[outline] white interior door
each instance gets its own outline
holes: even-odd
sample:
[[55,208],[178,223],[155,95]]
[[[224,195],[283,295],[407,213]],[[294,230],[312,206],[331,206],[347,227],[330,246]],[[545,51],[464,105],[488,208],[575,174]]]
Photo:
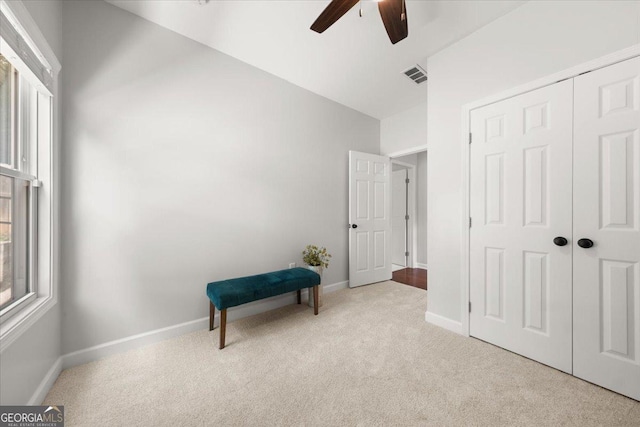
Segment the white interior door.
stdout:
[[406,169],[396,170],[392,172],[392,262],[394,265],[407,267],[407,257],[406,252],[408,252],[407,239],[407,209],[408,205],[407,200],[407,183],[408,173]]
[[476,337],[569,373],[572,369],[572,338],[571,323],[572,297],[571,244],[560,246],[554,244],[554,238],[563,237],[570,241],[572,228],[572,81],[568,80],[471,111],[471,126],[473,141],[470,147],[470,203],[472,222],[470,233],[470,334]]
[[[574,208],[575,214],[574,225],[574,375],[631,397],[640,401],[640,57],[575,77]],[[578,239],[591,239],[593,247],[584,248],[577,245]]]
[[390,161],[388,157],[352,151],[349,152],[349,286],[354,287],[391,279],[392,274],[391,255],[391,173]]

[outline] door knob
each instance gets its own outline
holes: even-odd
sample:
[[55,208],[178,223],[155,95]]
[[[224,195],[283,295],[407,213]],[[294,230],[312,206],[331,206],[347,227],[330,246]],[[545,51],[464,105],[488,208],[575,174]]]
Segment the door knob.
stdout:
[[352,224],[352,226],[351,227],[355,229],[356,228],[358,227],[357,224]]
[[568,242],[566,238],[560,236],[553,238],[553,243],[558,246],[563,246],[567,245]]
[[584,239],[579,239],[577,243],[581,248],[590,248],[594,246],[594,242],[593,241],[589,239],[583,238]]

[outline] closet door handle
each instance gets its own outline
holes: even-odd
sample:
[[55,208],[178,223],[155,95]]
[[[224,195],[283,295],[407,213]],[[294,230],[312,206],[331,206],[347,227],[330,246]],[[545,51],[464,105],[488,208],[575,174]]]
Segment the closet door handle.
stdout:
[[567,245],[568,241],[566,238],[559,236],[560,237],[556,237],[553,239],[553,243],[558,246],[563,246]]
[[594,246],[594,242],[592,240],[585,238],[581,239],[579,239],[577,243],[581,248],[586,248],[584,249],[590,248]]

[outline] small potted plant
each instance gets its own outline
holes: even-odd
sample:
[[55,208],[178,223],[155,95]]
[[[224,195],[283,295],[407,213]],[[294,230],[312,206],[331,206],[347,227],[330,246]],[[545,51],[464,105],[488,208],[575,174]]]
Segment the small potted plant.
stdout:
[[[322,279],[323,268],[328,268],[331,256],[324,247],[319,247],[315,245],[307,245],[302,253],[303,257],[303,262],[307,265],[309,269],[319,274]],[[319,296],[317,305],[322,306],[322,284],[320,284],[318,292]],[[309,296],[308,305],[313,307],[313,293],[311,287],[309,290]]]

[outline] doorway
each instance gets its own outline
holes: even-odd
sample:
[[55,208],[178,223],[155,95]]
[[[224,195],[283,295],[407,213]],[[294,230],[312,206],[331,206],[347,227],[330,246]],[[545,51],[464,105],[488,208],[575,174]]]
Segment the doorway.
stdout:
[[391,158],[392,173],[391,192],[391,217],[392,227],[391,231],[392,245],[392,281],[427,290],[426,229],[426,179],[427,157],[426,151],[421,152]]
[[[412,261],[410,257],[410,247],[412,230],[415,228],[413,215],[409,214],[415,204],[413,194],[410,195],[410,184],[415,175],[415,170],[413,165],[392,161],[392,270],[393,272],[412,266]],[[412,185],[411,192],[415,189]]]

